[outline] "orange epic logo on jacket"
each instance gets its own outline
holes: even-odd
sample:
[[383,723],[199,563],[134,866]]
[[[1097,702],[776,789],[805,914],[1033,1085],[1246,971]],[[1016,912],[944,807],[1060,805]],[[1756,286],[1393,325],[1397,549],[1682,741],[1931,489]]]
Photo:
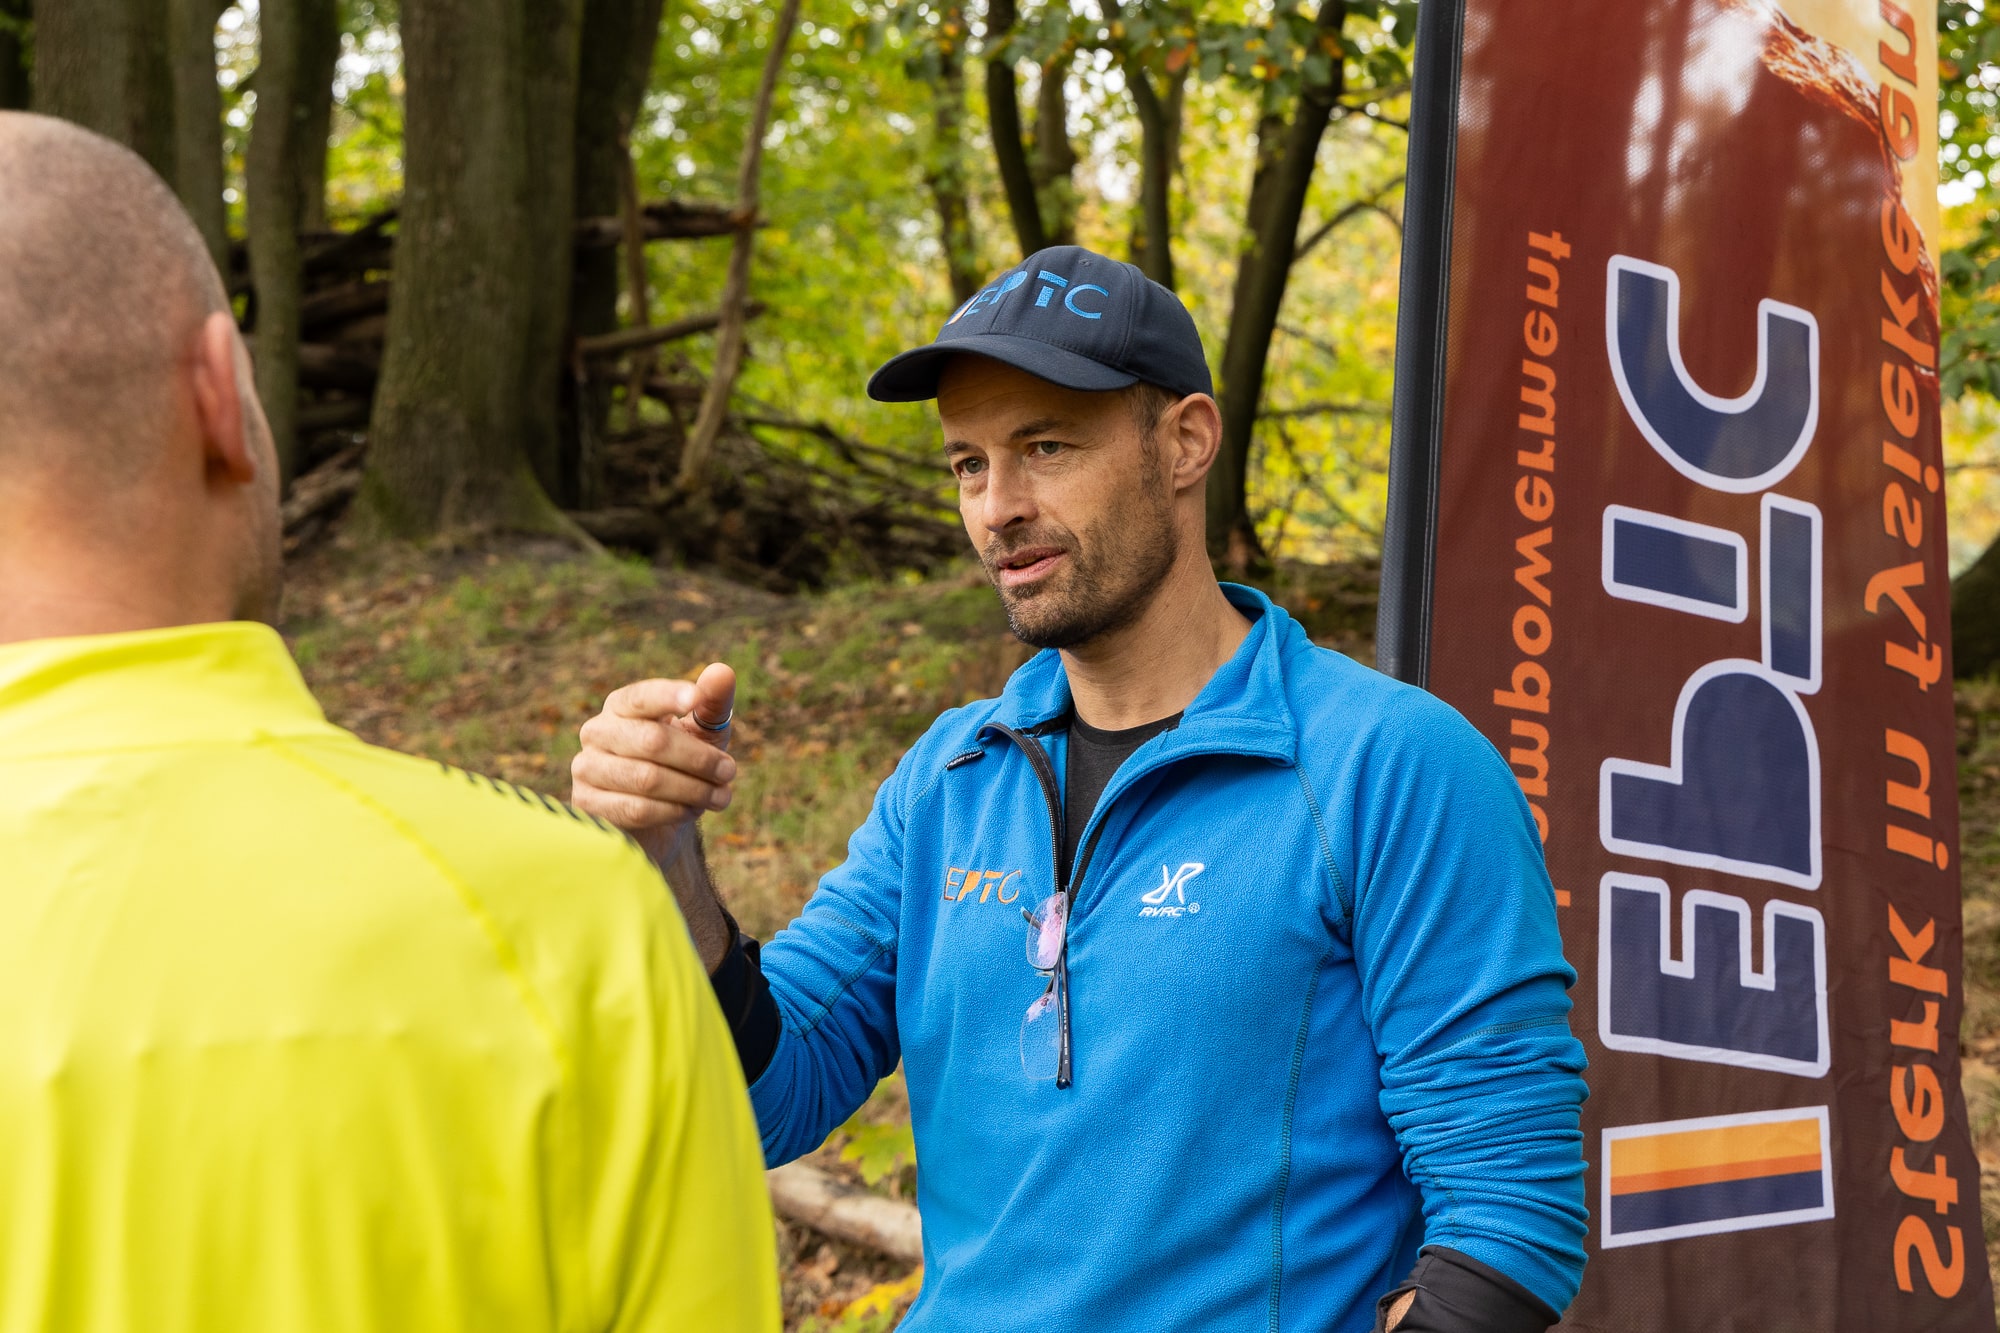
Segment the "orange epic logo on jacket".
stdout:
[[1013,903],[1021,893],[1017,882],[1022,871],[983,870],[948,867],[942,896],[945,901],[962,902],[977,892],[979,902],[986,902],[990,896],[1002,904]]

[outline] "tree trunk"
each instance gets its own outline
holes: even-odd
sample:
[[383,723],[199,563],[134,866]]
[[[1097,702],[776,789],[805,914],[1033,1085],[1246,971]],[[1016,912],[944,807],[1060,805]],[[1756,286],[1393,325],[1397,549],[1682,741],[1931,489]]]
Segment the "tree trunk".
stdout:
[[1164,101],[1167,141],[1166,154],[1174,179],[1180,179],[1182,175],[1182,148],[1184,132],[1187,83],[1193,67],[1191,62],[1171,75]]
[[[1166,75],[1164,92],[1156,88],[1139,52],[1126,48],[1121,53],[1124,76],[1141,129],[1140,211],[1134,222],[1131,244],[1132,261],[1150,278],[1171,290],[1176,286],[1172,254],[1172,190],[1179,171],[1180,135],[1189,65],[1185,61]],[[1106,17],[1116,24],[1123,16],[1118,0],[1107,0]]]
[[[220,266],[226,258],[222,188],[221,108],[216,79],[215,26],[222,0],[45,0],[33,20],[33,109],[75,122],[133,149],[175,190]],[[26,0],[0,0],[0,14],[11,16],[30,7]]]
[[[933,91],[933,138],[926,167],[926,180],[936,208],[954,307],[969,301],[978,290],[985,275],[979,259],[970,206],[962,127],[965,105],[963,58],[959,37],[946,30],[939,39],[939,76]],[[962,34],[967,26],[963,6],[951,3],[942,11],[942,28]]]
[[1037,101],[1037,118],[1032,173],[1038,199],[1045,246],[1074,245],[1077,204],[1072,174],[1079,161],[1067,134],[1067,105],[1065,84],[1070,58],[1064,54],[1044,66]]
[[30,0],[0,0],[0,110],[22,110],[32,106],[32,67],[28,37],[31,14]]
[[[1252,182],[1246,206],[1243,247],[1232,293],[1232,319],[1225,341],[1225,377],[1228,353],[1236,336],[1235,312],[1249,310],[1256,269],[1251,261],[1258,241],[1258,220],[1268,215],[1276,191],[1287,123],[1267,88],[1257,128]],[[1225,434],[1206,484],[1207,537],[1211,555],[1229,555],[1234,565],[1246,565],[1255,554],[1254,531],[1247,522],[1237,522],[1246,515],[1244,502],[1247,480],[1247,446],[1240,454],[1231,451],[1224,405]],[[1218,497],[1230,497],[1227,513],[1217,513]],[[1226,379],[1218,390],[1225,405],[1231,398]],[[1245,545],[1244,532],[1249,531],[1253,544]]]
[[[620,182],[626,159],[625,132],[638,115],[648,82],[660,24],[663,0],[585,0],[580,43],[574,157],[576,215],[583,218],[618,215],[621,205]],[[555,496],[569,508],[593,509],[602,504],[603,462],[599,445],[608,430],[612,380],[608,369],[593,376],[580,361],[565,361],[570,370],[563,392],[564,412]],[[618,329],[619,251],[614,247],[590,247],[577,254],[568,323],[576,338],[600,336]]]
[[1003,45],[1011,36],[1018,19],[1015,0],[991,0],[987,15],[985,87],[993,152],[1022,258],[1047,246],[1036,186],[1023,136],[1015,62],[1003,55]]
[[415,539],[459,528],[570,532],[537,481],[529,459],[527,427],[521,418],[521,387],[529,378],[530,323],[542,299],[532,267],[540,258],[524,218],[550,194],[530,178],[527,12],[517,0],[403,0],[401,26],[405,81],[405,181],[383,367],[371,418],[368,469],[356,504],[363,529]]
[[526,368],[518,391],[528,458],[543,488],[552,495],[562,491],[560,380],[571,333],[568,324],[574,261],[576,123],[583,0],[527,0],[525,81],[529,207],[523,219],[530,249],[529,286],[531,303],[527,327]]
[[2000,540],[1993,542],[1975,563],[1953,580],[1951,598],[1953,673],[1960,678],[1986,675],[2000,668]]
[[175,181],[173,82],[166,57],[168,24],[167,7],[156,0],[65,0],[43,4],[36,16],[33,39],[35,70],[33,109],[71,121],[133,149],[167,181]]
[[[341,31],[337,4],[329,4],[327,21],[312,23],[304,34],[297,101],[302,109],[296,139],[296,171],[301,202],[300,229],[306,233],[328,230],[326,207],[326,175],[333,97],[333,79],[340,51]],[[316,6],[325,0],[312,0]]]
[[1186,72],[1170,76],[1165,97],[1153,87],[1150,75],[1136,65],[1128,69],[1127,78],[1141,127],[1141,173],[1140,210],[1134,237],[1133,260],[1149,278],[1172,290],[1176,285],[1172,251],[1172,189],[1179,169],[1178,151]]
[[[257,70],[257,109],[246,154],[246,217],[251,275],[257,303],[252,345],[258,387],[285,479],[293,476],[298,458],[297,417],[302,268],[300,238],[308,209],[307,181],[300,165],[311,154],[310,99],[315,80],[323,77],[330,85],[331,67],[315,69],[311,63],[326,47],[325,32],[338,33],[334,0],[292,0],[288,3],[266,4],[260,12],[260,58]],[[323,163],[326,148],[322,139],[317,155]]]
[[173,97],[173,174],[169,177],[219,269],[227,268],[227,242],[223,185],[222,114],[216,75],[215,27],[223,6],[220,0],[167,0]]
[[[1246,505],[1247,468],[1270,345],[1287,284],[1301,218],[1320,142],[1342,88],[1343,67],[1335,58],[1326,79],[1304,84],[1289,123],[1279,133],[1268,115],[1260,126],[1258,161],[1246,223],[1249,241],[1242,253],[1223,358],[1221,392],[1223,437],[1218,457],[1207,483],[1208,539],[1212,550],[1239,565],[1261,557]],[[1345,16],[1347,0],[1323,0],[1316,17],[1316,34],[1338,35]]]

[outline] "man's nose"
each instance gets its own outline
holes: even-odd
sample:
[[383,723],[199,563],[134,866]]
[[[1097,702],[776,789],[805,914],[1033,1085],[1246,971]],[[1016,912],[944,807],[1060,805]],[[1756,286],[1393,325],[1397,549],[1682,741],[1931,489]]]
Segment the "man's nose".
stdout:
[[1019,459],[1002,457],[990,465],[983,494],[980,520],[988,530],[997,533],[1017,523],[1033,520],[1037,515],[1032,482],[1027,469]]

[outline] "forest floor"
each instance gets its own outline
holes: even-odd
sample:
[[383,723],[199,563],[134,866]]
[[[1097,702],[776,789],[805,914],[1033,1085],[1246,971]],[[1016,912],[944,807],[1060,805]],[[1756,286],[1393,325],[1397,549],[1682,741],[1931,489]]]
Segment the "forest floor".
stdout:
[[[728,660],[739,673],[735,743],[743,771],[731,809],[709,818],[708,842],[717,877],[744,929],[764,939],[795,916],[821,872],[835,863],[897,758],[942,709],[995,694],[1029,651],[1012,638],[981,572],[971,564],[928,580],[846,587],[811,596],[779,597],[707,575],[535,547],[463,552],[359,551],[322,545],[289,566],[284,630],[330,719],[367,739],[566,797],[578,730],[615,686],[651,675],[690,675],[711,660]],[[1959,686],[1961,814],[1966,926],[1965,1090],[1980,1157],[1988,1253],[2000,1237],[2000,682]],[[921,1281],[908,1267],[784,1222],[779,1227],[787,1330],[809,1333],[880,1333],[892,1326]],[[1376,573],[1366,567],[1307,567],[1285,570],[1267,587],[1319,641],[1372,663]],[[896,1076],[812,1158],[816,1165],[900,1199],[913,1198],[914,1172],[901,1079]]]

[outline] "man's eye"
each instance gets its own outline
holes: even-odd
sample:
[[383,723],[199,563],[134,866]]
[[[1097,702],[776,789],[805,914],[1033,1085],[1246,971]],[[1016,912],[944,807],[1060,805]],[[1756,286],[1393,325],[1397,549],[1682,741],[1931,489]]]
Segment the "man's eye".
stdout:
[[1030,447],[1031,452],[1044,457],[1053,456],[1061,451],[1064,447],[1063,443],[1052,440],[1041,440],[1033,443]]
[[959,478],[967,478],[978,474],[985,469],[985,460],[977,458],[966,458],[958,461],[954,468]]

